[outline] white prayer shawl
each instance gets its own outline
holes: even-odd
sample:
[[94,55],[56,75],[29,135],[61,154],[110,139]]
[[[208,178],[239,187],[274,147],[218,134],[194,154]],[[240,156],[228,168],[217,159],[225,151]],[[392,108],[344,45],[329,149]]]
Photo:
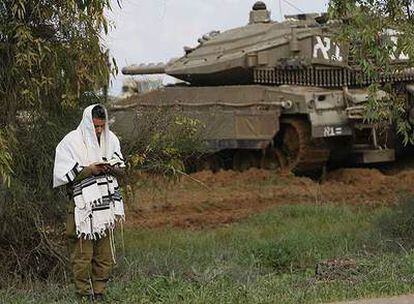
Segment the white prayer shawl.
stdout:
[[[100,162],[115,159],[119,162],[119,167],[126,167],[120,149],[120,144],[116,135],[109,130],[107,119],[99,143],[95,131],[92,118],[92,109],[97,105],[91,105],[85,109],[82,120],[77,129],[68,133],[58,145],[56,149],[54,171],[53,186],[56,187],[73,182],[81,170],[86,167],[95,162]],[[117,180],[116,178],[110,175],[102,175],[98,176],[91,176],[73,185],[73,194],[75,205],[74,209],[76,230],[78,237],[86,239],[97,239],[106,235],[106,231],[114,229],[116,220],[124,220],[125,216],[122,198]]]

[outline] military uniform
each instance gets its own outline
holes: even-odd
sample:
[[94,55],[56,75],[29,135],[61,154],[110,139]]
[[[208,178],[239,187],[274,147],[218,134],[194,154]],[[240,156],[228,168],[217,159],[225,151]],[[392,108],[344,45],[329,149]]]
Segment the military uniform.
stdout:
[[79,295],[95,295],[104,294],[107,281],[108,281],[113,265],[113,260],[109,235],[108,235],[97,240],[87,240],[77,237],[75,227],[73,207],[70,207],[68,213],[66,225],[66,236],[67,236],[74,281],[75,286]]

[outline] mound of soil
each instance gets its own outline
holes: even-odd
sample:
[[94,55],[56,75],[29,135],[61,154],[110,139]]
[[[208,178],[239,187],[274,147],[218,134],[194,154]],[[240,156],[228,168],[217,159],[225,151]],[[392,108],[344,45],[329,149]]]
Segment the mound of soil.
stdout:
[[401,195],[405,193],[413,193],[414,173],[412,169],[403,170],[387,175],[376,169],[359,169],[342,169],[331,172],[327,175],[323,182],[316,181],[303,177],[297,177],[289,173],[284,173],[255,169],[251,169],[242,173],[229,170],[216,173],[208,171],[199,172],[183,178],[179,181],[171,182],[157,178],[140,175],[136,177],[136,182],[131,183],[131,190],[127,198],[127,222],[129,226],[156,227],[169,226],[187,228],[214,227],[236,221],[267,209],[275,205],[304,203],[315,204],[331,203],[361,205],[388,205],[397,203]]

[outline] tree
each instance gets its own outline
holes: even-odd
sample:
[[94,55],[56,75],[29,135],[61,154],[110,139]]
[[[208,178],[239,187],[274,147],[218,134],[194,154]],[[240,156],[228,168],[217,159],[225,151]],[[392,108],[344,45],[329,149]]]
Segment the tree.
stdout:
[[[405,144],[414,142],[413,128],[409,121],[407,110],[409,106],[405,97],[405,88],[402,84],[385,82],[381,80],[404,68],[412,67],[414,58],[414,43],[413,0],[331,0],[329,4],[329,14],[331,20],[340,20],[338,33],[336,39],[342,44],[348,44],[350,56],[366,75],[374,80],[369,89],[370,97],[366,107],[365,116],[366,121],[375,124],[378,128],[387,127],[392,120],[398,134],[402,136]],[[375,92],[380,88],[388,92],[388,99],[377,100]]]
[[49,275],[51,267],[63,259],[57,242],[53,246],[50,240],[57,236],[55,223],[61,223],[64,207],[62,194],[51,191],[51,181],[55,146],[67,131],[75,125],[79,119],[81,106],[91,102],[90,97],[95,95],[84,92],[103,92],[107,86],[110,74],[116,65],[111,65],[107,51],[101,43],[101,36],[108,32],[108,22],[104,14],[105,10],[110,9],[110,0],[5,0],[0,3],[0,193],[0,261],[3,270],[24,276],[32,270],[43,277]]

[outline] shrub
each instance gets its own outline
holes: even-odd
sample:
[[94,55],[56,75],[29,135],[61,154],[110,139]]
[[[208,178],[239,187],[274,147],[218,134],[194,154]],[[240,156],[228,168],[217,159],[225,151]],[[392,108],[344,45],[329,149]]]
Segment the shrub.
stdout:
[[[123,117],[121,112],[115,115],[115,128],[122,137],[123,151],[128,156],[128,162],[131,168],[168,176],[176,177],[185,171],[185,163],[205,151],[205,145],[202,138],[203,125],[198,120],[186,116],[178,112],[170,111],[163,109],[150,109],[152,110],[139,111],[134,115]],[[129,119],[127,126],[117,126],[117,119],[124,120]]]
[[285,241],[280,241],[278,242],[270,242],[266,243],[259,247],[255,251],[255,255],[258,259],[261,266],[268,267],[276,271],[280,272],[284,272],[290,269],[298,267],[300,262],[297,250],[297,246],[291,242]]

